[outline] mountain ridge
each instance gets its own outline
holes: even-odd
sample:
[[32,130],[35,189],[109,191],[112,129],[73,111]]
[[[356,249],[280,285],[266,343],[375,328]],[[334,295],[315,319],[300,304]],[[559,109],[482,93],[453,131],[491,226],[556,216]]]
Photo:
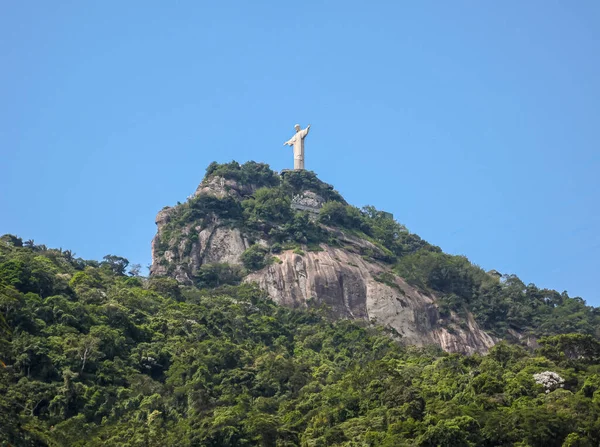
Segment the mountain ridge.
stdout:
[[[501,275],[493,271],[486,273],[461,256],[450,256],[410,232],[387,213],[368,206],[361,209],[350,206],[334,188],[309,171],[283,171],[280,176],[263,163],[249,162],[243,165],[235,162],[220,164],[214,162],[208,168],[204,179],[186,203],[160,210],[156,220],[158,230],[153,242],[153,260],[151,274],[172,276],[184,284],[194,284],[195,276],[213,265],[228,264],[237,266],[239,281],[256,281],[278,303],[294,307],[326,303],[338,317],[378,321],[408,343],[420,345],[435,343],[452,352],[485,352],[501,338],[532,344],[538,336],[561,333],[560,324],[543,324],[534,320],[534,307],[546,312],[566,303],[577,309],[567,322],[570,330],[579,324],[582,332],[597,335],[596,318],[582,300],[557,292],[524,285],[515,275]],[[316,195],[320,206],[311,213],[294,207],[294,200],[307,194]],[[244,270],[243,256],[256,258],[258,264]],[[518,306],[531,308],[514,313]],[[318,265],[330,265],[329,269],[320,269]],[[406,304],[406,294],[413,299]]]

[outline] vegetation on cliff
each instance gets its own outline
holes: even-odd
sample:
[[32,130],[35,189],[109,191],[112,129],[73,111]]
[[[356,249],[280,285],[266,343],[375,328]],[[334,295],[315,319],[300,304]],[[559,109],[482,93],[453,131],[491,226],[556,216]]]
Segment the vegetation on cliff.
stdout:
[[[600,443],[600,344],[588,334],[557,335],[540,340],[536,351],[501,343],[486,356],[448,354],[434,348],[420,349],[398,345],[379,329],[348,321],[331,321],[320,308],[298,311],[276,306],[253,285],[219,286],[220,271],[204,271],[204,288],[184,287],[167,277],[139,278],[135,268],[127,275],[127,259],[109,255],[101,262],[81,260],[68,251],[50,249],[6,235],[0,241],[0,445],[25,446],[363,446],[591,446]],[[529,300],[534,292],[513,284],[499,287],[514,287]],[[551,308],[565,307],[564,297]]]
[[[600,337],[600,313],[579,298],[568,297],[568,293],[539,288],[532,284],[525,284],[515,275],[496,276],[487,273],[463,256],[455,256],[443,253],[440,248],[428,243],[396,221],[387,213],[370,206],[359,208],[347,204],[340,194],[310,171],[288,171],[281,178],[265,164],[253,162],[242,164],[233,162],[224,164],[212,163],[207,170],[205,181],[217,176],[238,182],[242,186],[253,186],[246,195],[236,199],[228,195],[222,198],[201,194],[174,208],[169,222],[161,232],[159,244],[162,250],[170,246],[177,250],[178,238],[194,239],[198,236],[192,231],[185,236],[181,230],[192,223],[197,224],[207,220],[219,219],[220,223],[241,229],[252,243],[258,240],[267,241],[269,247],[275,247],[274,253],[281,248],[300,248],[313,249],[322,243],[342,247],[337,230],[371,242],[376,249],[362,249],[360,254],[370,259],[386,263],[392,271],[423,291],[436,293],[441,314],[448,315],[452,312],[466,316],[470,311],[482,328],[495,336],[513,340],[575,332]],[[326,199],[316,222],[306,212],[295,210],[290,206],[294,195],[310,190]],[[264,267],[271,261],[268,251],[255,247],[246,254],[244,265],[251,271]]]

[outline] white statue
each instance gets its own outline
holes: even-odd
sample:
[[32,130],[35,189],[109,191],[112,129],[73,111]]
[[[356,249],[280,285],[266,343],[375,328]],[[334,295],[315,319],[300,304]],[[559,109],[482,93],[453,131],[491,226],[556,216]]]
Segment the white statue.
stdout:
[[304,140],[308,133],[310,128],[309,124],[305,130],[301,130],[299,123],[295,125],[296,133],[291,139],[283,144],[286,145],[293,146],[294,156],[294,170],[304,170]]

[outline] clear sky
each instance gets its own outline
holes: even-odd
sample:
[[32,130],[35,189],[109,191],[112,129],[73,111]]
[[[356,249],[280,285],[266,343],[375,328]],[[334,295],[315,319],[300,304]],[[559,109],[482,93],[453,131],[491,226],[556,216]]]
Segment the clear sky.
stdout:
[[294,133],[293,124],[313,124],[306,142],[306,165],[356,205],[371,204],[388,211],[411,230],[452,254],[463,254],[481,267],[516,274],[524,281],[581,296],[593,305],[600,305],[600,25],[600,1],[586,1],[319,1],[4,1],[0,7],[0,234],[11,233],[54,247],[68,248],[90,260],[111,253],[148,266],[157,210],[185,199],[194,191],[210,161],[264,161],[277,170],[293,166],[291,149],[282,145]]

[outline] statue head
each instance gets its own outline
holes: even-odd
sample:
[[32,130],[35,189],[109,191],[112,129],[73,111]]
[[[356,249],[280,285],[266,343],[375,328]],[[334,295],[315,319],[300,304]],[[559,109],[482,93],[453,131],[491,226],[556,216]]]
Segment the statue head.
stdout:
[[299,124],[298,125],[297,123],[294,127],[297,133],[298,132],[302,129],[301,128]]

